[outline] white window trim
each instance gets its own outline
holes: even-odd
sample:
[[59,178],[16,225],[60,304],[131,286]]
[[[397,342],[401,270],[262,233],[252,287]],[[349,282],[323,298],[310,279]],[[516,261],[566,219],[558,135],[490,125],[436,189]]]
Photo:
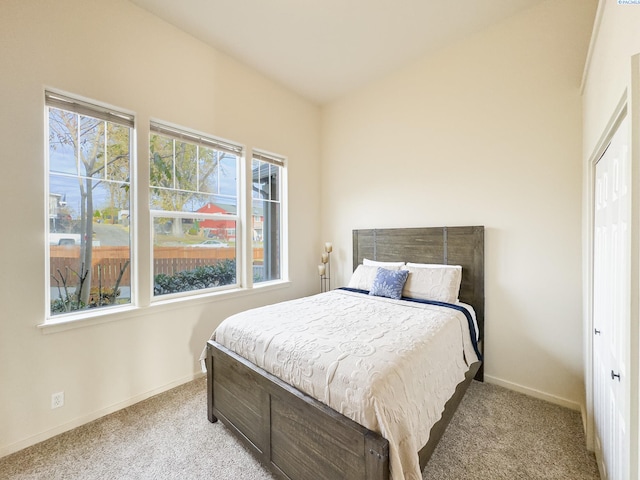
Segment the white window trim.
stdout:
[[200,290],[194,296],[182,296],[178,298],[163,299],[147,306],[141,307],[131,305],[119,309],[100,312],[93,312],[89,314],[79,315],[74,318],[65,317],[46,323],[38,324],[37,328],[44,334],[51,334],[79,328],[151,315],[155,312],[166,312],[178,309],[183,309],[186,303],[191,306],[205,305],[222,298],[226,300],[243,298],[258,293],[266,293],[291,287],[291,281],[276,281],[265,284],[260,284],[253,288],[242,288],[204,293]]
[[[221,220],[236,220],[236,239],[240,238],[242,242],[246,241],[243,232],[243,219],[241,214],[209,214],[198,212],[189,212],[162,210],[150,210],[150,233],[149,244],[151,252],[150,263],[150,305],[152,305],[174,299],[179,299],[192,297],[213,292],[221,292],[241,288],[246,285],[244,250],[240,249],[236,240],[236,283],[232,285],[216,287],[211,289],[201,289],[156,296],[154,294],[155,277],[154,272],[153,237],[154,219],[159,217],[216,219]],[[168,138],[222,151],[237,156],[238,160],[236,173],[238,180],[237,207],[236,212],[243,212],[243,168],[245,161],[245,147],[241,144],[208,134],[167,122],[155,119],[151,119],[149,123],[149,137],[147,141],[147,150],[148,152],[151,135],[157,134]],[[149,183],[148,189],[163,187],[153,186]]]
[[[248,166],[247,170],[247,208],[246,213],[248,222],[252,222],[253,195],[250,186],[252,185],[251,170],[251,164],[254,158],[258,160],[276,165],[281,167],[280,192],[281,218],[281,223],[280,227],[281,233],[281,266],[280,279],[273,280],[257,283],[256,286],[267,286],[277,284],[281,282],[290,282],[289,269],[289,246],[288,213],[289,209],[288,194],[288,157],[262,149],[256,148],[252,148],[251,153],[246,162]],[[252,266],[253,260],[252,249],[248,249],[249,254],[248,261]],[[251,235],[251,229],[247,227],[247,234]],[[251,285],[254,285],[251,277]],[[249,241],[251,247],[251,239]]]
[[[207,304],[218,298],[231,299],[288,288],[291,284],[289,272],[288,195],[288,160],[284,156],[261,149],[247,149],[243,145],[189,129],[184,129],[166,122],[151,119],[142,131],[165,134],[169,131],[174,138],[177,131],[185,141],[196,142],[206,139],[216,142],[216,148],[237,154],[239,160],[238,211],[244,214],[229,215],[148,210],[150,222],[149,239],[142,240],[136,228],[132,228],[130,249],[131,303],[60,314],[52,316],[50,312],[50,265],[46,261],[44,283],[46,295],[44,322],[36,326],[45,335],[110,322],[151,315],[157,309],[162,312],[183,308],[186,301],[191,306]],[[236,241],[236,264],[237,276],[235,285],[154,297],[153,253],[151,255],[151,271],[149,276],[150,300],[140,304],[140,281],[138,269],[140,259],[139,248],[148,248],[153,238],[153,219],[160,215],[164,217],[179,216],[190,218],[232,219],[236,221],[236,237],[245,242],[240,247]],[[251,163],[254,157],[265,162],[265,157],[281,168],[281,266],[280,279],[253,284],[253,262],[251,228],[244,228],[245,222],[251,222],[252,209],[251,178]],[[44,102],[45,123],[44,136],[46,171],[44,177],[44,209],[48,211],[49,174],[48,107],[60,108],[130,126],[130,209],[134,216],[133,224],[137,224],[141,208],[148,209],[148,203],[141,206],[139,188],[146,187],[139,184],[137,152],[149,150],[149,137],[145,135],[144,145],[140,151],[140,139],[136,117],[132,111],[47,88],[44,96],[50,95]],[[48,232],[48,215],[44,216],[44,232]],[[163,127],[162,132],[155,130],[156,126]],[[146,189],[151,188],[147,178]],[[69,106],[74,104],[76,111]]]
[[[44,211],[49,212],[49,199],[50,189],[49,178],[50,174],[49,137],[49,114],[48,109],[51,107],[119,124],[130,128],[129,146],[130,176],[129,186],[130,192],[130,209],[134,211],[137,204],[135,183],[137,142],[135,120],[134,114],[129,112],[125,109],[113,107],[101,102],[91,100],[87,100],[75,95],[70,95],[52,89],[46,88],[44,92],[44,156],[45,164],[44,187]],[[137,274],[135,243],[137,234],[135,227],[130,232],[130,261],[129,265],[130,273],[130,304],[108,306],[92,309],[85,309],[71,312],[52,315],[51,310],[51,279],[49,243],[45,237],[45,272],[44,279],[45,302],[44,323],[37,326],[47,326],[70,322],[78,322],[85,318],[92,318],[130,310],[136,306],[137,302]],[[49,234],[49,216],[45,213],[44,226],[45,235]]]

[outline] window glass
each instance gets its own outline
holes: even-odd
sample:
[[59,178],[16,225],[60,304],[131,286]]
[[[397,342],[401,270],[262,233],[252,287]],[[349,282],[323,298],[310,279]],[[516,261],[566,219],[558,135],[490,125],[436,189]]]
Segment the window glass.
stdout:
[[[283,192],[286,173],[284,159],[256,151],[246,166],[250,171],[250,185],[244,185],[240,172],[244,158],[242,146],[211,137],[153,122],[150,126],[149,147],[149,212],[152,225],[150,238],[140,238],[140,244],[152,246],[153,278],[141,287],[151,290],[155,299],[240,286],[242,278],[248,278],[248,285],[284,279]],[[132,280],[132,206],[135,195],[132,179],[132,163],[134,120],[132,115],[64,95],[45,91],[47,143],[46,204],[48,219],[45,235],[47,247],[47,294],[49,301],[49,318],[91,310],[105,310],[136,303]],[[240,266],[238,254],[250,240],[253,253],[250,261]],[[250,206],[240,201],[240,195],[251,190]]]
[[[282,249],[281,190],[282,166],[274,163],[269,158],[262,155],[254,155],[252,162],[252,229],[253,251],[253,283],[282,279]],[[274,158],[273,161],[280,161]]]
[[47,96],[48,140],[48,222],[47,235],[48,245],[50,316],[92,309],[104,308],[131,303],[131,285],[130,180],[131,127],[102,119],[100,107],[96,107],[96,116],[88,115],[87,110],[91,108],[83,104],[83,114],[76,113],[74,103],[69,103],[69,110],[51,105]]
[[150,197],[153,227],[154,296],[233,286],[238,284],[237,263],[237,251],[241,241],[236,234],[238,227],[238,173],[241,150],[234,152],[224,148],[215,148],[215,139],[200,140],[187,132],[171,131],[166,127],[152,125],[150,141]]

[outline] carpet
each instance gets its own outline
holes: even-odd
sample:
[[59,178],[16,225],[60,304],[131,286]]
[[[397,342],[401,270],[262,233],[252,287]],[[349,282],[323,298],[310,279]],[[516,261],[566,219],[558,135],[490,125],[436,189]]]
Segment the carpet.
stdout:
[[[76,480],[163,479],[270,480],[275,479],[220,422],[211,425],[206,416],[206,383],[203,377],[127,408],[0,459],[0,479],[15,480],[55,479]],[[579,413],[490,384],[473,382],[423,474],[423,480],[545,480],[550,479],[595,480],[599,477],[594,455],[587,451]]]

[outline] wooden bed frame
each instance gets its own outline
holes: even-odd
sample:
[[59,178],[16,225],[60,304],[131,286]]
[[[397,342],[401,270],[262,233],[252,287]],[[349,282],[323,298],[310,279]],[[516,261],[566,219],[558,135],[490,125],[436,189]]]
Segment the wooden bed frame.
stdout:
[[[331,480],[340,479],[389,480],[389,446],[387,440],[284,382],[214,341],[208,341],[206,359],[207,371],[208,417],[212,423],[220,419],[233,432],[238,435],[260,460],[280,478],[294,480]],[[442,227],[358,230],[353,231],[353,269],[365,258],[382,261],[398,261],[462,265],[464,271],[459,299],[475,308],[481,340],[484,338],[484,227]],[[420,465],[423,469],[439,441],[471,381],[475,378],[482,381],[483,373],[481,362],[474,363],[446,405],[442,417],[431,429],[429,441],[419,452]],[[479,341],[480,351],[484,342]]]

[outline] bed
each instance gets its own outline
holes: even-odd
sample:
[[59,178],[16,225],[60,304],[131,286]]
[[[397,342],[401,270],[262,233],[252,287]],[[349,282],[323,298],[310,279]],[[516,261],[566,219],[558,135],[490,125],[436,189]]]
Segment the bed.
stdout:
[[[298,362],[289,372],[265,358],[264,350],[256,349],[259,340],[228,341],[234,338],[245,338],[228,327],[218,329],[218,336],[207,343],[205,359],[207,372],[208,416],[211,423],[221,419],[278,477],[295,480],[314,479],[371,479],[421,478],[420,472],[427,462],[472,379],[483,380],[481,356],[484,334],[484,228],[475,226],[358,230],[353,231],[353,258],[354,270],[366,259],[381,262],[395,261],[463,266],[459,300],[473,307],[477,326],[475,356],[461,346],[464,366],[458,353],[450,364],[437,364],[432,371],[437,372],[449,368],[458,372],[455,383],[446,385],[446,399],[417,399],[415,409],[419,412],[434,410],[438,417],[429,424],[399,417],[399,424],[411,426],[411,431],[398,442],[394,423],[401,413],[385,406],[377,397],[413,388],[406,378],[395,379],[383,390],[377,388],[372,403],[367,395],[360,410],[344,400],[358,391],[359,373],[348,379],[340,378],[342,389],[320,385],[306,372],[317,369],[333,381],[334,369],[362,368],[366,372],[372,368],[364,359],[368,346],[347,342],[357,358],[345,366],[321,363],[325,352],[339,350],[323,342],[325,333],[314,332],[300,350],[289,350],[285,358],[291,363],[292,358]],[[275,307],[299,313],[310,323],[330,323],[325,315],[330,308],[341,305],[343,318],[352,318],[343,312],[357,312],[367,296],[365,292],[352,289],[336,291],[257,310],[261,322],[272,328],[279,322],[268,323],[266,318],[284,315]],[[375,309],[395,318],[410,310],[406,325],[413,324],[413,316],[434,315],[433,311],[451,308],[431,305],[413,305],[407,310],[404,300],[375,299],[378,303]],[[462,328],[469,316],[451,313],[452,320],[446,320],[449,332]],[[427,369],[416,363],[412,376]],[[441,397],[439,378],[433,390]],[[286,324],[286,330],[296,330],[296,324]],[[393,327],[387,331],[392,340],[396,334]],[[304,350],[311,354],[311,359],[300,357]],[[337,326],[336,331],[343,336],[348,335]],[[385,339],[378,349],[393,341]],[[251,322],[250,318],[242,316],[239,321]],[[469,323],[468,332],[476,329]],[[377,330],[385,329],[376,324]]]

